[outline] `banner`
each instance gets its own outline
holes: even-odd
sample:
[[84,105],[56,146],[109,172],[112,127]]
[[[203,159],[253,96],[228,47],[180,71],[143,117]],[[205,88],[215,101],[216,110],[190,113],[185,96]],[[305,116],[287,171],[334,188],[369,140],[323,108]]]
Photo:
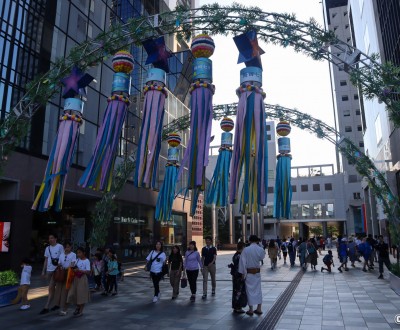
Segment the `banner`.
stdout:
[[11,223],[9,222],[0,222],[0,235],[1,241],[0,248],[0,252],[7,252],[9,251],[9,247],[10,229]]

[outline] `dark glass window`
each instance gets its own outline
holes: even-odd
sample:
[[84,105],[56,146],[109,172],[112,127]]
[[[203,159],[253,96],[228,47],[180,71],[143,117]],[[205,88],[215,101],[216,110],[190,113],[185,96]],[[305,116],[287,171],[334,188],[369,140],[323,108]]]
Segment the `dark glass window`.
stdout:
[[325,191],[331,191],[332,189],[332,183],[325,183]]
[[350,98],[346,95],[343,95],[341,99],[343,100],[341,101],[348,101],[349,99]]
[[297,192],[297,186],[296,185],[292,185],[292,192]]
[[274,187],[268,187],[268,192],[269,194],[273,194],[274,192]]
[[313,184],[313,191],[320,191],[320,184]]
[[301,192],[308,192],[308,185],[301,185]]

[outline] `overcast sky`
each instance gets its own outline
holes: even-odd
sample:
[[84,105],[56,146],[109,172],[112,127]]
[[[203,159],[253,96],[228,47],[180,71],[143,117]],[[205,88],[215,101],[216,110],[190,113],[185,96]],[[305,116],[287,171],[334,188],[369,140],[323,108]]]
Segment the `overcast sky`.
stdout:
[[[328,62],[315,61],[301,54],[295,53],[291,47],[286,48],[260,42],[258,43],[266,53],[262,56],[263,70],[263,88],[267,94],[266,103],[275,104],[296,109],[309,114],[333,126],[334,122],[329,76],[329,69]],[[238,52],[231,36],[214,36],[216,47],[214,55],[210,58],[213,62],[213,74],[216,91],[214,98],[214,104],[223,104],[237,102],[235,91],[239,84],[239,72],[245,64],[237,64]],[[291,140],[293,157],[292,166],[326,164],[335,164],[335,149],[333,145],[297,128],[292,128],[292,132],[289,136]],[[323,26],[322,4],[317,0],[259,0],[245,1],[239,0],[238,2],[245,5],[249,4],[260,7],[264,12],[294,13],[299,21],[307,21],[312,17]],[[220,144],[221,129],[216,121],[213,126],[214,145]],[[230,5],[234,1],[219,0],[218,3],[222,5]],[[207,0],[200,0],[200,5],[214,3],[217,1]]]

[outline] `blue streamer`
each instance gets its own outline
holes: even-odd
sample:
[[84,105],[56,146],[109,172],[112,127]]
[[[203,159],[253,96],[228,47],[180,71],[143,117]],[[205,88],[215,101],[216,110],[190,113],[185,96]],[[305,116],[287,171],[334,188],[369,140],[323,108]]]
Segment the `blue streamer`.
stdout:
[[163,183],[158,196],[156,205],[155,218],[158,221],[168,221],[172,220],[172,207],[175,196],[175,191],[177,182],[178,174],[178,166],[171,165],[166,167],[164,182]]
[[283,156],[279,155],[276,168],[276,176],[274,198],[274,212],[273,216],[278,219],[283,218],[289,219],[291,216],[291,203],[292,197],[291,174],[291,156]]

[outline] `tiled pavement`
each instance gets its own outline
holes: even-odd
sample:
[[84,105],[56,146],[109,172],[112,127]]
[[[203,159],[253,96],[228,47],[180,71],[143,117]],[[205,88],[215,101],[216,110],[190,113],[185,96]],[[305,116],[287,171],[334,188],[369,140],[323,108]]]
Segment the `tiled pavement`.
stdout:
[[[202,285],[202,278],[199,276],[197,302],[189,303],[189,288],[182,289],[179,299],[171,301],[171,290],[168,279],[161,283],[162,298],[157,304],[152,303],[152,284],[141,267],[133,267],[126,271],[127,275],[124,282],[120,283],[119,294],[114,297],[104,297],[96,293],[92,295],[92,301],[86,306],[84,316],[74,320],[71,315],[60,317],[54,313],[43,316],[37,315],[44,303],[44,297],[31,300],[32,309],[25,312],[18,311],[16,306],[7,307],[0,309],[0,329],[40,329],[50,327],[60,329],[104,329],[108,328],[129,329],[251,329],[256,327],[299,271],[299,267],[291,268],[279,261],[277,270],[271,272],[268,260],[262,270],[263,307],[264,313],[261,317],[231,314],[231,284],[228,266],[232,253],[220,253],[217,262],[217,295],[201,301]],[[377,272],[364,273],[358,268],[342,274],[337,273],[331,274],[306,271],[275,329],[350,329],[400,329],[394,322],[394,316],[400,312],[400,298],[389,288],[388,280],[377,280]],[[323,258],[319,258],[320,264]],[[41,289],[35,289],[38,293]]]

